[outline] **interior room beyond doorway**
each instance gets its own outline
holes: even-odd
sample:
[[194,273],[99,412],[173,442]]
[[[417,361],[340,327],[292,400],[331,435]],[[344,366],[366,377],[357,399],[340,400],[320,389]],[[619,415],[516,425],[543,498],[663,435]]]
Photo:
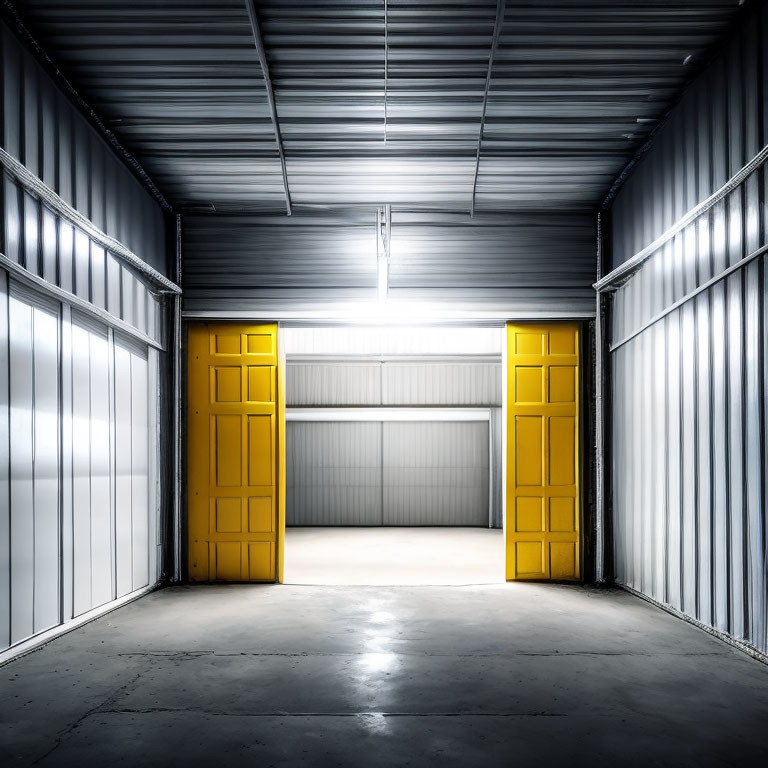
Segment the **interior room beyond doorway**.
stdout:
[[501,505],[502,328],[440,327],[302,328],[283,329],[286,358],[287,479],[285,581],[293,584],[426,585],[486,584],[504,582],[504,551]]

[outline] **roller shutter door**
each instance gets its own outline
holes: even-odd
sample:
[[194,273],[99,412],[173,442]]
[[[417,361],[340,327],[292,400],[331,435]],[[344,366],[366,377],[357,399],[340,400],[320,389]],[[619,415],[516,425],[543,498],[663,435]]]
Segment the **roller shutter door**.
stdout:
[[288,525],[371,526],[487,526],[489,502],[489,438],[487,422],[289,422],[287,447]]

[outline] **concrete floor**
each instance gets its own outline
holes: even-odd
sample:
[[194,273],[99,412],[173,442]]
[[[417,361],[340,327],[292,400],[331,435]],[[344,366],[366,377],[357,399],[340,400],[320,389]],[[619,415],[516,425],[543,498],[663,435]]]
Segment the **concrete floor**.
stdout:
[[0,764],[4,766],[425,766],[692,766],[768,764],[768,668],[697,629],[621,591],[562,585],[501,584],[470,587],[321,587],[237,585],[169,588],[122,608],[0,669]]
[[367,528],[339,527],[321,528],[291,527],[286,530],[285,582],[292,584],[323,585],[457,585],[499,583],[504,581],[504,543],[502,530],[477,528],[399,527]]

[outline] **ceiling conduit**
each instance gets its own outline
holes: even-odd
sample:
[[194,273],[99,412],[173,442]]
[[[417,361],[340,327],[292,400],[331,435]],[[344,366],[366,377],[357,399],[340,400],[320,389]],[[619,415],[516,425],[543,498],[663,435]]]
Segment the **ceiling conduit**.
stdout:
[[494,57],[499,41],[502,26],[504,21],[505,9],[505,0],[497,0],[497,7],[492,42],[489,58],[483,100],[482,110],[477,142],[475,164],[473,178],[472,193],[470,209],[470,216],[474,217],[476,191],[483,134],[489,93],[492,74],[492,70]]
[[292,215],[292,207],[285,159],[274,95],[265,49],[263,43],[257,15],[254,0],[246,0],[245,4],[247,9],[255,46],[264,78],[266,92],[281,168],[284,187],[286,210],[288,216]]

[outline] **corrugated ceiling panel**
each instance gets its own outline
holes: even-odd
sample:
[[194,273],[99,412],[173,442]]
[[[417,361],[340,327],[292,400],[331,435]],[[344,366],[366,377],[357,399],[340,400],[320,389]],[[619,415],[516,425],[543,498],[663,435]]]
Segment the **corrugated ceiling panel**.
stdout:
[[[425,2],[362,0],[334,4],[324,0],[264,0],[256,3],[273,83],[294,205],[371,205],[389,203],[418,208],[468,211],[471,205],[475,156],[496,13],[496,0]],[[740,0],[621,3],[508,0],[493,67],[477,192],[477,210],[593,208],[734,16]],[[242,0],[113,3],[104,0],[16,0],[22,14],[53,56],[175,203],[188,209],[284,211],[283,190],[262,75]]]

